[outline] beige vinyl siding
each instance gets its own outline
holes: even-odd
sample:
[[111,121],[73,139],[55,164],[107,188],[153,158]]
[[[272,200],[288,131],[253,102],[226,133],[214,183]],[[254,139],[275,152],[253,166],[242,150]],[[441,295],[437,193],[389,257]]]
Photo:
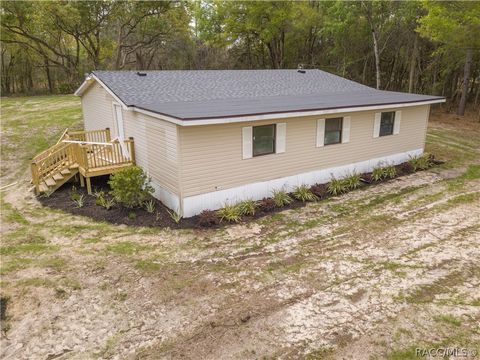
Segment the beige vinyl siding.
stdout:
[[134,137],[136,160],[137,164],[147,171],[149,175],[157,184],[175,194],[180,194],[179,183],[179,171],[177,133],[177,125],[136,112],[123,110],[125,137]]
[[[182,180],[182,189],[184,197],[230,188],[256,182],[264,181],[327,168],[339,166],[423,148],[429,109],[428,105],[387,110],[389,111],[402,110],[400,134],[374,138],[373,133],[375,111],[335,114],[331,117],[351,116],[350,141],[347,143],[322,146],[316,147],[317,119],[330,117],[326,115],[263,121],[187,127],[179,127],[181,148]],[[281,154],[273,154],[246,159],[242,159],[242,127],[268,124],[286,121],[286,152]]]
[[84,120],[84,125],[86,130],[97,130],[109,127],[111,131],[112,138],[117,136],[117,131],[114,123],[113,112],[113,108],[112,104],[114,99],[102,86],[96,82],[90,86],[82,96],[81,100]]

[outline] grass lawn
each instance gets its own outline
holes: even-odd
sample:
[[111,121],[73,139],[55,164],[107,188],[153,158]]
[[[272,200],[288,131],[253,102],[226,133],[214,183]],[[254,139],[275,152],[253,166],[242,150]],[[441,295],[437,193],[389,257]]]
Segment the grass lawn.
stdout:
[[2,185],[16,180],[20,183],[1,191],[2,219],[0,257],[2,325],[0,356],[5,359],[28,358],[125,358],[141,359],[176,358],[295,358],[318,359],[360,358],[371,359],[416,359],[416,348],[459,347],[480,351],[480,245],[480,124],[472,117],[459,118],[436,111],[432,114],[427,137],[427,150],[448,161],[442,166],[306,206],[270,215],[250,223],[213,230],[179,230],[117,226],[43,207],[28,190],[28,167],[31,157],[54,142],[66,127],[80,127],[81,112],[78,98],[71,96],[2,98]]

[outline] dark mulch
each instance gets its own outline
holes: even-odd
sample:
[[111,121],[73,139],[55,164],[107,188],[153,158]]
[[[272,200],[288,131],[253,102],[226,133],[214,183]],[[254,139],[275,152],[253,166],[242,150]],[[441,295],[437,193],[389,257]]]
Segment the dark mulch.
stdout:
[[[152,197],[155,204],[155,213],[149,213],[143,208],[129,209],[116,204],[108,210],[97,204],[95,196],[87,194],[86,188],[81,188],[78,183],[66,183],[48,197],[40,196],[39,201],[45,206],[62,210],[71,214],[87,216],[96,220],[109,222],[115,224],[121,224],[150,227],[191,228],[216,228],[225,226],[227,222],[221,222],[215,211],[208,211],[190,218],[182,218],[178,224],[172,219],[166,207],[158,200]],[[306,203],[294,199],[290,204],[283,207],[276,207],[271,198],[265,198],[259,201],[259,205],[254,216],[244,216],[242,221],[246,222],[288,209],[294,209],[304,207]],[[92,178],[92,186],[94,190],[103,191],[108,195],[109,189],[107,176]],[[321,200],[331,196],[327,191],[327,184],[316,184],[311,187],[311,191]],[[413,168],[406,162],[395,166],[397,173],[395,178],[413,173]],[[71,198],[72,186],[76,187],[78,194],[84,195],[84,206],[79,208]],[[363,187],[382,182],[389,181],[393,179],[374,182],[370,173],[363,173],[361,176]],[[431,162],[436,165],[445,163],[432,158]]]
[[[108,210],[101,206],[97,205],[95,196],[87,194],[86,188],[81,188],[78,183],[71,182],[65,184],[48,197],[39,195],[38,199],[43,206],[62,210],[68,213],[90,217],[98,221],[104,221],[116,224],[123,224],[133,226],[156,227],[185,228],[196,228],[207,227],[216,228],[226,226],[224,222],[216,221],[210,224],[202,224],[199,215],[188,218],[182,218],[178,224],[171,218],[165,206],[158,200],[152,197],[151,199],[155,202],[155,213],[149,213],[143,208],[139,208],[129,209],[116,204]],[[261,206],[258,208],[254,216],[244,216],[246,221],[263,217],[263,216],[289,209],[299,208],[305,206],[305,203],[296,200],[287,206],[280,208],[276,207],[272,209]],[[97,191],[104,191],[107,195],[110,189],[108,185],[108,176],[92,177],[92,188]],[[73,185],[80,196],[84,194],[84,205],[78,208],[71,197]]]

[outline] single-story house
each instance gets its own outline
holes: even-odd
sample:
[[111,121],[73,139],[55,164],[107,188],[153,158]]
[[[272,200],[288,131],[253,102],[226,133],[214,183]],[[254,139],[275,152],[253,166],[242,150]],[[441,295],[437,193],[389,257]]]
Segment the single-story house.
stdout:
[[235,203],[245,199],[259,199],[270,196],[274,189],[284,188],[289,190],[298,185],[328,182],[332,176],[341,177],[350,173],[370,171],[380,164],[396,164],[423,153],[430,105],[446,101],[443,97],[377,90],[320,70],[220,70],[196,71],[93,71],[74,94],[81,96],[85,130],[110,129],[113,137],[124,138],[133,137],[137,165],[147,172],[155,189],[154,195],[170,208],[188,217],[207,209],[217,209],[228,203]]

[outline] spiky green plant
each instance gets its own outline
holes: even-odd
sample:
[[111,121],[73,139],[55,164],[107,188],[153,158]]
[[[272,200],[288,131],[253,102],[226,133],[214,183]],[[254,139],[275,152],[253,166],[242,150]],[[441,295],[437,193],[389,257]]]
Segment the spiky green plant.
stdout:
[[295,188],[293,192],[293,196],[298,200],[305,202],[310,201],[314,201],[318,200],[318,198],[310,189],[307,185],[300,185]]
[[241,219],[241,214],[240,209],[238,205],[226,204],[225,205],[225,206],[217,211],[221,221],[225,220],[229,222],[239,222]]
[[328,183],[327,187],[327,191],[332,195],[338,195],[343,193],[347,191],[347,188],[343,180],[332,177],[331,181]]
[[171,219],[177,224],[179,223],[182,218],[182,215],[178,212],[167,210],[168,213]]
[[154,213],[155,211],[155,202],[152,198],[151,200],[147,201],[144,202],[144,206],[146,211],[149,213]]
[[82,208],[84,206],[85,202],[85,197],[82,193],[82,195],[80,195],[77,199],[72,202],[74,202],[76,207],[78,208]]
[[396,174],[397,174],[395,166],[391,165],[383,168],[384,176],[386,178],[390,179],[395,178]]
[[342,180],[347,189],[354,190],[352,189],[357,189],[361,184],[361,176],[357,173],[353,172],[355,173],[353,173]]
[[272,197],[277,207],[282,207],[287,205],[291,203],[293,200],[288,194],[285,190],[281,189],[279,190],[274,190],[273,193]]
[[383,168],[381,167],[377,167],[373,169],[372,174],[372,179],[377,182],[378,181],[382,181],[385,177],[385,173]]
[[424,155],[410,157],[409,162],[412,166],[415,172],[416,171],[421,170],[425,170],[432,166],[430,161],[429,160],[429,156],[426,154],[422,154]]
[[249,199],[239,203],[238,205],[241,215],[251,216],[255,215],[256,209],[258,206],[257,202],[253,200]]

